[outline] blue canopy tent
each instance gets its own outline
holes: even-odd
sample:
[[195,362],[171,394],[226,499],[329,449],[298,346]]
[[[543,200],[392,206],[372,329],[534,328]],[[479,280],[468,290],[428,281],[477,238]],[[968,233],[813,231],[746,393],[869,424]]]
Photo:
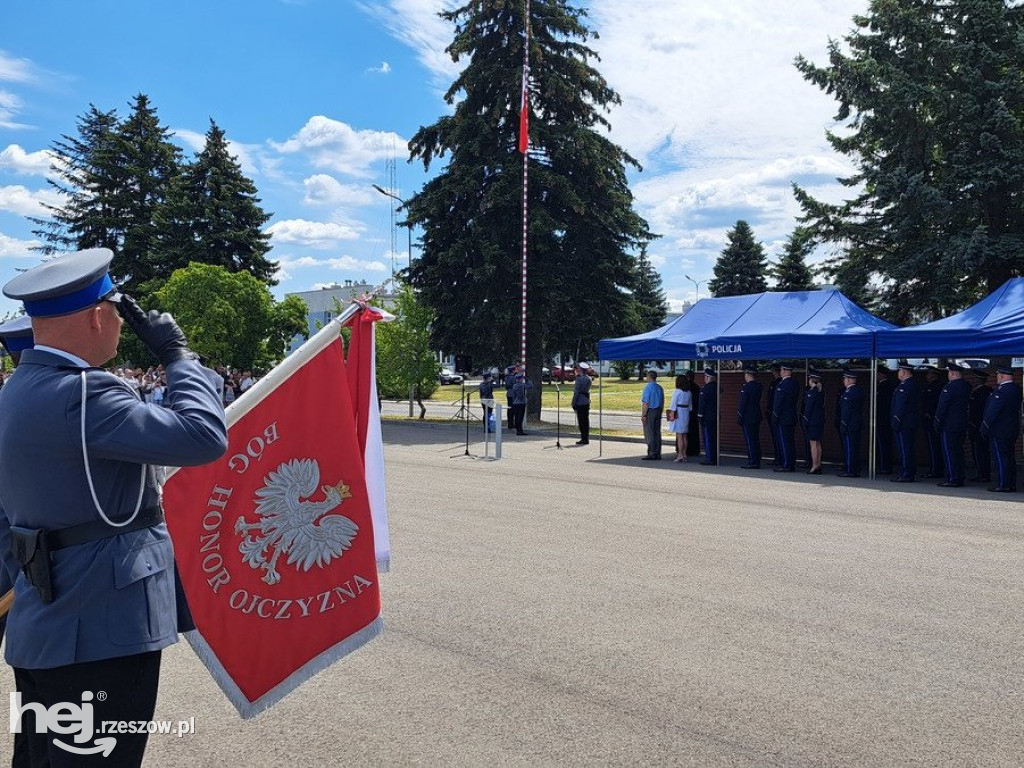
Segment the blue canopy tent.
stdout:
[[877,336],[877,354],[882,357],[919,357],[952,356],[969,357],[1018,356],[1024,353],[1024,278],[1015,278],[1008,281],[986,298],[955,315],[918,326],[882,331]]
[[809,358],[871,358],[872,364],[869,472],[874,477],[874,434],[876,334],[897,327],[863,310],[837,289],[797,292],[772,292],[700,300],[691,310],[674,322],[648,333],[599,341],[600,360],[655,360]]
[[764,359],[773,358],[875,358],[875,334],[896,327],[866,312],[836,289],[796,292],[773,292],[701,300],[687,313],[672,323],[650,332],[627,337],[600,340],[599,357],[604,360]]

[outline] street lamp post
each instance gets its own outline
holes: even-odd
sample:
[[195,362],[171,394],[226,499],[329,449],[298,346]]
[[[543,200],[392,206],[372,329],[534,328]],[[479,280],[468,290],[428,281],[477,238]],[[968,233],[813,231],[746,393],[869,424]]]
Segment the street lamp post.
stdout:
[[[406,203],[402,198],[376,184],[371,184],[374,189],[383,195],[397,201],[404,207]],[[414,413],[415,383],[410,381],[409,396],[409,418],[414,418]],[[408,267],[411,273],[411,244],[412,222],[407,220],[408,246],[408,251],[407,255],[408,261]]]
[[698,281],[694,279],[688,275],[684,274],[684,277],[691,282],[694,283],[695,289],[695,302],[699,300],[699,286],[708,282],[707,280]]
[[[372,184],[373,188],[380,193],[399,202],[403,208],[406,204],[406,201],[393,193],[376,184]],[[408,247],[407,256],[408,262],[407,266],[411,269],[411,243],[412,225],[411,221],[407,221]]]

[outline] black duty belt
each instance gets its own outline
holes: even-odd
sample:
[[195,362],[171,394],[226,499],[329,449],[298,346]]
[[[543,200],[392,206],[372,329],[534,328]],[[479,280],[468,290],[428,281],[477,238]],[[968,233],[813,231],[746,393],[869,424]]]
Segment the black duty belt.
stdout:
[[61,549],[139,530],[157,525],[164,521],[164,513],[160,506],[140,511],[133,521],[126,525],[114,527],[101,520],[94,521],[65,528],[45,531],[46,548],[51,551]]

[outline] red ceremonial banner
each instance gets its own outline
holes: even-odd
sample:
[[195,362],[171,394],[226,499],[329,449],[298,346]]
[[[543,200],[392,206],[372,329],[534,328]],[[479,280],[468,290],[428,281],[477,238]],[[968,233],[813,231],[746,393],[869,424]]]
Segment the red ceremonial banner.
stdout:
[[230,426],[228,454],[214,464],[177,471],[164,486],[164,506],[181,576],[197,629],[186,636],[243,717],[250,717],[269,707],[307,679],[381,632],[380,603],[370,505],[364,480],[364,466],[340,338],[334,340],[265,395],[256,406]]

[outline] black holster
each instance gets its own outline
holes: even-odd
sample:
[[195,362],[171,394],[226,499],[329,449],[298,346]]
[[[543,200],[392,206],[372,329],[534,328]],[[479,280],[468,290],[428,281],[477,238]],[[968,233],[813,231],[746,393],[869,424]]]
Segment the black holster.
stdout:
[[54,600],[51,566],[51,558],[45,529],[32,529],[16,526],[10,526],[12,538],[11,549],[28,581],[38,590],[40,597],[45,604]]

